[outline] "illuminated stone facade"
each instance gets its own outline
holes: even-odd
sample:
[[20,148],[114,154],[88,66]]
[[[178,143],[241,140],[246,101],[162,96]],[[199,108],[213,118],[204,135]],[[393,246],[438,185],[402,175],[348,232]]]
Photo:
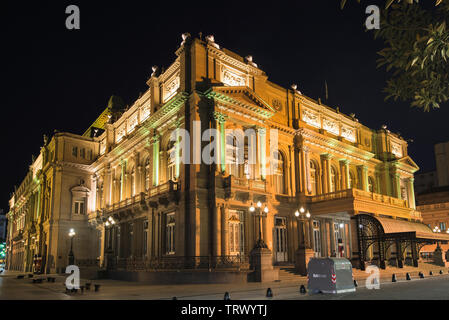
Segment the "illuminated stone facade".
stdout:
[[[73,227],[76,232],[73,246],[76,263],[114,269],[141,270],[185,266],[208,264],[244,267],[248,265],[247,257],[259,238],[259,221],[263,241],[271,252],[273,265],[294,263],[298,256],[334,256],[340,254],[352,260],[357,267],[360,263],[357,215],[362,214],[396,221],[421,222],[421,214],[415,210],[413,175],[418,168],[407,153],[407,142],[385,128],[374,130],[362,125],[354,115],[348,116],[305,96],[295,89],[286,89],[269,81],[267,76],[253,61],[252,57],[243,58],[219,46],[211,36],[204,41],[184,35],[173,64],[161,74],[156,68],[147,82],[148,90],[128,108],[119,113],[107,108],[83,137],[67,133],[58,133],[44,145],[28,176],[11,201],[9,239],[10,268],[31,269],[29,257],[40,253],[46,273],[61,270],[66,266],[70,242],[67,231]],[[177,128],[186,129],[194,140],[194,121],[202,121],[197,133],[200,137],[206,129],[215,128],[221,133],[216,145],[220,164],[186,164],[180,161],[179,140],[171,143],[170,136]],[[255,129],[257,142],[257,164],[234,164],[236,155],[242,151],[247,161],[247,146],[238,149],[224,129]],[[373,243],[363,255],[363,260],[387,260],[395,257],[394,246],[385,249],[386,255],[379,256]],[[269,211],[260,218],[248,209],[259,201]],[[278,152],[273,153],[268,146],[274,130],[278,132]],[[191,162],[201,151],[195,150],[190,154]],[[279,164],[274,171],[270,164]],[[295,214],[302,207],[305,213]],[[203,147],[211,141],[203,141]]]

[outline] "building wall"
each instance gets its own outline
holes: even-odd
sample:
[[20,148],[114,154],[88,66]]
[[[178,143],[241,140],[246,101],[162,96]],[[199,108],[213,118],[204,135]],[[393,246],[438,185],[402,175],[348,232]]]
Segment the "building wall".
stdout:
[[436,165],[438,178],[438,182],[439,186],[445,186],[449,185],[449,142],[444,142],[446,143],[439,143],[435,145],[435,151]]
[[[299,245],[307,246],[322,256],[335,255],[339,238],[344,248],[344,256],[352,259],[356,246],[354,239],[354,216],[363,212],[416,221],[422,220],[415,208],[413,174],[418,168],[407,152],[407,142],[384,127],[378,130],[367,128],[353,115],[348,116],[302,94],[298,89],[285,89],[267,80],[268,76],[249,58],[244,58],[210,41],[187,38],[176,52],[176,60],[162,73],[156,70],[147,82],[148,90],[128,108],[104,125],[104,132],[93,138],[66,133],[56,133],[50,140],[46,139],[38,159],[34,162],[22,187],[14,193],[10,208],[10,260],[21,261],[22,248],[44,257],[44,272],[61,271],[67,265],[70,246],[69,229],[77,231],[72,243],[77,264],[88,264],[98,258],[104,267],[112,256],[117,263],[124,259],[157,259],[175,257],[215,257],[248,255],[258,239],[260,230],[264,241],[273,253],[273,263],[292,263]],[[231,130],[253,130],[256,163],[233,165],[225,161],[234,154],[245,154],[245,143],[234,146],[232,137],[227,138]],[[208,145],[220,161],[217,165],[194,161]],[[180,139],[171,142],[179,133],[178,129],[185,129],[189,133],[190,165],[180,159],[188,152]],[[259,202],[269,211],[260,218],[250,211]],[[294,216],[301,206],[311,213],[311,218]],[[277,142],[272,134],[277,132],[278,153],[273,153],[269,146]],[[218,129],[216,138],[204,136],[208,129]],[[275,156],[280,166],[275,170],[271,165]],[[32,268],[28,260],[20,264],[26,269]],[[80,201],[84,201],[82,212],[76,213]],[[24,214],[26,223],[16,227]]]

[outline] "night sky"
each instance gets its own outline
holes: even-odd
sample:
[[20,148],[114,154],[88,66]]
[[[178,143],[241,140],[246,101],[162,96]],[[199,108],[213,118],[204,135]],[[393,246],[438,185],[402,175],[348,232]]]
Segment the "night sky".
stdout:
[[[382,48],[382,42],[373,39],[373,32],[365,31],[366,5],[382,3],[374,0],[364,1],[360,5],[350,0],[345,10],[340,10],[339,0],[294,1],[290,2],[272,1],[270,6],[264,2],[238,1],[181,2],[177,1],[75,1],[35,1],[28,3],[14,1],[2,1],[0,23],[2,60],[1,75],[1,136],[3,157],[1,157],[2,179],[0,191],[0,207],[7,211],[10,194],[26,175],[32,154],[37,155],[43,142],[43,134],[52,135],[54,129],[82,134],[106,106],[111,94],[119,95],[130,105],[146,88],[146,81],[151,73],[151,66],[167,67],[175,58],[174,52],[180,45],[182,33],[189,32],[192,36],[213,34],[218,44],[243,56],[252,55],[254,60],[273,82],[286,87],[296,82],[301,92],[314,99],[321,98],[328,106],[337,107],[346,114],[355,113],[360,122],[377,130],[385,123],[392,132],[400,132],[404,138],[414,140],[409,146],[409,153],[424,172],[434,168],[433,147],[435,143],[449,140],[449,105],[443,105],[441,109],[427,113],[403,103],[391,101],[385,102],[382,91],[387,75],[384,69],[376,69],[377,51]],[[72,3],[78,5],[81,12],[81,30],[67,30],[65,8]],[[324,101],[326,79],[329,90],[329,101]]]

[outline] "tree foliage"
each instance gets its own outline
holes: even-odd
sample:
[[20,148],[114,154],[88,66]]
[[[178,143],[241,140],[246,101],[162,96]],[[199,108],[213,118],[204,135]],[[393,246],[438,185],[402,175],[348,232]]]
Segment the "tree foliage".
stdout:
[[[398,3],[394,0],[386,0],[386,7],[381,14],[381,24],[380,29],[375,31],[375,38],[383,40],[385,47],[379,52],[378,67],[385,67],[390,76],[384,90],[387,94],[386,99],[392,98],[411,102],[411,106],[423,108],[424,112],[435,108],[439,108],[441,104],[449,100],[449,0],[436,0],[435,7],[429,8],[409,0]],[[342,8],[346,1],[342,0]]]

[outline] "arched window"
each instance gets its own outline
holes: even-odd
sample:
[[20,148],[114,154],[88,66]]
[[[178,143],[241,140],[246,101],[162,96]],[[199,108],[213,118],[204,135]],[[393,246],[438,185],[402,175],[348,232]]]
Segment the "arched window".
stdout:
[[373,178],[372,177],[368,177],[368,188],[369,192],[374,192],[375,190],[375,183]]
[[136,192],[135,175],[135,167],[133,167],[130,174],[131,192],[131,197],[133,197],[134,196]]
[[354,175],[352,171],[350,171],[349,174],[349,188],[355,188],[355,183],[356,181]]
[[167,154],[168,158],[167,160],[168,166],[167,164],[168,171],[168,175],[167,173],[168,180],[176,181],[176,151],[175,142],[171,141],[168,146],[167,149]]
[[150,157],[147,157],[146,162],[145,160],[144,175],[145,187],[145,191],[148,191],[150,186]]
[[274,162],[274,170],[273,174],[274,178],[274,183],[275,189],[277,194],[284,194],[285,192],[284,168],[284,157],[282,153],[278,151],[275,151],[274,154],[273,158]]
[[311,191],[312,195],[316,195],[317,193],[317,167],[314,161],[310,161],[309,176],[311,188]]
[[332,165],[331,167],[330,172],[330,188],[329,192],[334,192],[336,191],[337,181],[337,174],[335,169]]
[[239,177],[239,173],[237,159],[237,155],[238,151],[236,137],[233,135],[227,135],[226,138],[226,164],[230,166],[229,167],[230,172],[229,173],[235,177]]

